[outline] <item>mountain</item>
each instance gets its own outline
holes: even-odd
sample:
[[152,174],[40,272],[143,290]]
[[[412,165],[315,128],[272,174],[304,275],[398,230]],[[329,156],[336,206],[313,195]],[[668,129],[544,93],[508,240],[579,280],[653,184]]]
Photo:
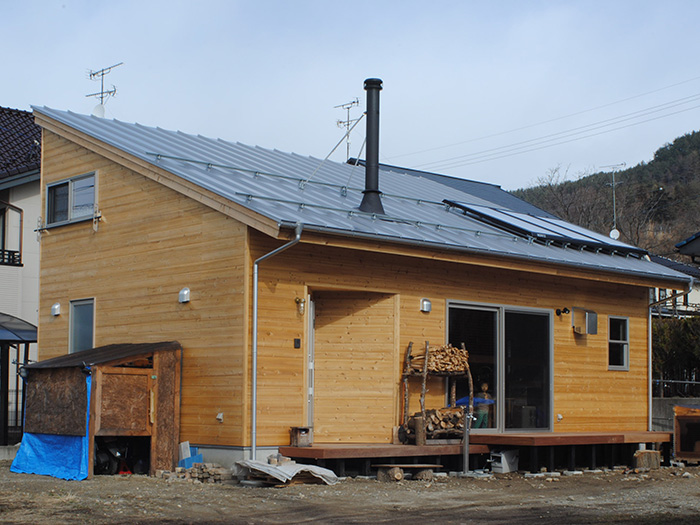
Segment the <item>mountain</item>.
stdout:
[[[700,132],[693,132],[680,137],[658,149],[651,161],[614,173],[616,225],[621,241],[643,248],[653,253],[676,259],[675,244],[700,231]],[[612,172],[583,173],[570,180],[569,174],[560,166],[552,169],[532,187],[511,192],[516,196],[565,220],[607,235],[613,227],[613,176]]]

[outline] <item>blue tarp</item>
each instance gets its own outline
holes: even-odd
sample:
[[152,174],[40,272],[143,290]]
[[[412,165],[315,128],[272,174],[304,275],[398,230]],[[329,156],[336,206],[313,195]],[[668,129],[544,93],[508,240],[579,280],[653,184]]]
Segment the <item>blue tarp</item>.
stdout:
[[84,436],[74,436],[24,433],[20,447],[10,469],[12,472],[45,475],[68,480],[82,480],[87,478],[88,474],[89,446],[89,421],[91,381],[91,375],[86,375],[88,405]]
[[[474,406],[477,406],[481,404],[488,405],[495,404],[495,400],[491,399],[487,399],[479,397],[474,397]],[[456,401],[456,406],[468,406],[469,402],[469,395]]]

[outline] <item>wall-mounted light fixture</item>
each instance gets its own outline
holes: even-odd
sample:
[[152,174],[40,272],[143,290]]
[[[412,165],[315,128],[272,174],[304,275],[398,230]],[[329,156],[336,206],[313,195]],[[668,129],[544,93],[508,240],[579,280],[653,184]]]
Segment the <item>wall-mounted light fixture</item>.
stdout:
[[557,316],[561,316],[562,312],[564,314],[569,314],[570,312],[570,310],[566,307],[562,308],[564,309],[556,309],[555,313],[556,313]]
[[432,308],[432,305],[430,300],[426,298],[422,298],[420,302],[420,311],[426,313],[430,312]]
[[179,292],[178,299],[179,303],[186,303],[190,302],[190,289],[187,287],[183,287]]
[[302,298],[297,297],[295,298],[295,302],[297,305],[298,313],[303,316],[305,311],[305,306],[306,300]]
[[51,306],[51,315],[54,316],[59,316],[61,312],[61,306],[59,302],[55,303]]

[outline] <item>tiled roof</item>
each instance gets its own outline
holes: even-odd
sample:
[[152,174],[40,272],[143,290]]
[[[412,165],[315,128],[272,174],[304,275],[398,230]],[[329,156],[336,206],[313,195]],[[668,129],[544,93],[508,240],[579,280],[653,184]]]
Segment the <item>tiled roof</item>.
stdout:
[[40,169],[41,139],[41,128],[34,123],[33,113],[15,109],[0,107],[0,181],[14,175],[25,173]]
[[[495,256],[522,261],[529,261],[687,283],[691,277],[650,261],[644,251],[561,222],[571,230],[571,242],[562,242],[550,237],[541,237],[540,229],[544,221],[554,222],[543,211],[525,210],[523,202],[495,186],[471,182],[450,184],[393,167],[380,166],[380,187],[385,215],[361,212],[358,208],[362,199],[364,168],[231,142],[51,109],[34,107],[41,119],[51,119],[214,193],[248,210],[275,222],[279,228],[291,228],[302,223],[304,232],[318,232],[373,241],[391,242],[421,247]],[[511,220],[521,226],[525,215],[538,218],[527,235],[527,228],[503,228],[501,222],[489,219],[488,214],[502,216],[504,211],[514,214]],[[561,231],[565,228],[559,223],[555,229]]]

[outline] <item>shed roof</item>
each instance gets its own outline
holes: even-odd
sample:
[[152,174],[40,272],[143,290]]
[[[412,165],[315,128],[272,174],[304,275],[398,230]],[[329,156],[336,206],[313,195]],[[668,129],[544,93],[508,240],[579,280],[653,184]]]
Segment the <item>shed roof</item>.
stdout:
[[37,342],[37,328],[30,323],[8,314],[0,313],[0,342],[5,343],[32,343]]
[[113,344],[64,355],[27,365],[26,368],[38,369],[51,368],[57,368],[90,366],[108,363],[118,361],[131,357],[136,357],[145,355],[160,351],[167,351],[182,350],[180,343],[174,341],[172,342],[142,343],[124,344]]
[[41,129],[34,121],[32,113],[15,109],[0,107],[0,181],[14,175],[21,174],[31,171],[39,170],[40,164],[40,151]]
[[[365,213],[358,210],[363,194],[364,168],[217,139],[35,106],[40,124],[57,130],[72,129],[96,142],[108,145],[223,198],[255,215],[274,221],[279,228],[291,228],[300,222],[305,230],[363,239],[406,244],[433,249],[450,250],[609,272],[686,284],[690,277],[650,261],[642,250],[589,232],[596,242],[569,242],[540,238],[535,234],[507,228],[482,214],[469,212],[474,208],[513,212],[544,218],[554,217],[518,199],[496,186],[384,165],[380,169],[380,187],[385,215]],[[571,225],[579,232],[584,229]]]

